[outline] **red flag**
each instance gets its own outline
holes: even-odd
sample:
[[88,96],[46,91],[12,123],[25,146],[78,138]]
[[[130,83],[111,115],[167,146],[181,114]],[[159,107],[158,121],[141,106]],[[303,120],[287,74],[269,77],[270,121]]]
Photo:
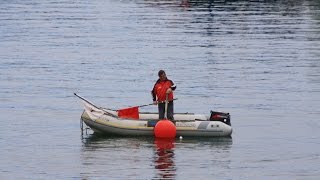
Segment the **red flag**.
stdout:
[[139,109],[137,105],[136,107],[132,107],[118,110],[118,116],[121,118],[139,119]]

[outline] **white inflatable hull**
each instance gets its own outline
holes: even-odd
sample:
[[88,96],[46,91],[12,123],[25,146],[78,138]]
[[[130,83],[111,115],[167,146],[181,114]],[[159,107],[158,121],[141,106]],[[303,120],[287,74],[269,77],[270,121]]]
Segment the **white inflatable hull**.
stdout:
[[[78,97],[83,100],[84,106],[84,111],[81,116],[81,120],[95,132],[99,133],[103,133],[126,136],[154,136],[154,128],[155,124],[159,121],[157,113],[139,113],[139,119],[126,119],[118,117],[118,111],[98,107],[91,103],[85,99],[75,94]],[[176,135],[186,137],[184,136],[202,137],[200,136],[209,137],[222,137],[231,136],[232,132],[232,128],[230,124],[230,118],[228,123],[220,121],[211,121],[210,118],[204,115],[189,113],[178,113],[174,115],[174,122],[176,126]]]
[[[90,115],[85,110],[81,117],[81,118],[85,124],[91,128],[94,132],[101,133],[105,133],[117,135],[128,136],[153,136],[154,134],[153,129],[157,119],[150,119],[146,120],[142,119],[137,120],[131,119],[123,119],[104,114],[102,114],[98,117],[94,119],[90,118]],[[213,137],[220,137],[231,136],[232,132],[232,127],[224,123],[219,121],[199,120],[190,120],[177,120],[175,121],[176,129],[177,136],[192,136],[196,137],[200,136]],[[180,116],[179,114],[175,114],[175,119]],[[149,115],[153,116],[159,116],[155,113]],[[181,114],[181,116],[186,116],[187,115]],[[190,117],[195,115],[189,115]]]

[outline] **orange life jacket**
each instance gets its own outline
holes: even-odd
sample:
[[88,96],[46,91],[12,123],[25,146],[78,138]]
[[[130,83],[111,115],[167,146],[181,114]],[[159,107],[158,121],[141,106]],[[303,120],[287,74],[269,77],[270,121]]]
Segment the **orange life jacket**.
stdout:
[[[165,101],[166,99],[166,93],[167,89],[172,88],[170,89],[175,90],[176,87],[172,80],[167,79],[163,81],[162,81],[159,79],[155,84],[153,89],[152,91],[153,101]],[[168,94],[168,99],[169,101],[173,100],[173,92],[172,92]]]

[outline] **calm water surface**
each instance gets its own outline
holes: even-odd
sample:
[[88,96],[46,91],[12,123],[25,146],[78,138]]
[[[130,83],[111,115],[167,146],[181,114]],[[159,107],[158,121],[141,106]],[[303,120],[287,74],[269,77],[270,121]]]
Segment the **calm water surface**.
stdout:
[[[243,1],[195,1],[181,0],[169,1],[163,0],[155,1],[131,0],[117,1],[111,0],[75,1],[71,0],[15,1],[2,0],[0,4],[0,112],[1,116],[0,145],[0,179],[319,179],[320,145],[320,2],[315,0]],[[81,138],[79,120],[82,110],[81,104],[72,92],[76,92],[101,106],[117,109],[133,105],[151,103],[151,91],[159,69],[165,69],[169,78],[177,83],[175,111],[209,114],[210,110],[230,112],[234,131],[232,138],[187,138],[166,142],[151,138],[126,138],[99,136],[89,132]],[[156,111],[156,106],[148,106],[140,111]]]

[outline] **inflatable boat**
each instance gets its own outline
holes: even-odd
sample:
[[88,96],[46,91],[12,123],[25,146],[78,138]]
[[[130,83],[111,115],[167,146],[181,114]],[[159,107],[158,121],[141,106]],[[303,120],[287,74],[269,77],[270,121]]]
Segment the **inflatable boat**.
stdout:
[[[120,116],[120,110],[114,110],[106,108],[99,107],[90,102],[79,95],[74,94],[82,100],[84,106],[84,110],[81,116],[81,121],[85,123],[89,127],[96,133],[100,133],[117,135],[126,136],[154,136],[154,128],[159,121],[158,113],[146,112],[139,112],[136,117]],[[176,127],[176,136],[191,137],[222,137],[231,136],[232,130],[230,119],[230,114],[228,113],[213,111],[210,112],[212,113],[208,116],[200,114],[188,113],[175,113],[173,122]]]

